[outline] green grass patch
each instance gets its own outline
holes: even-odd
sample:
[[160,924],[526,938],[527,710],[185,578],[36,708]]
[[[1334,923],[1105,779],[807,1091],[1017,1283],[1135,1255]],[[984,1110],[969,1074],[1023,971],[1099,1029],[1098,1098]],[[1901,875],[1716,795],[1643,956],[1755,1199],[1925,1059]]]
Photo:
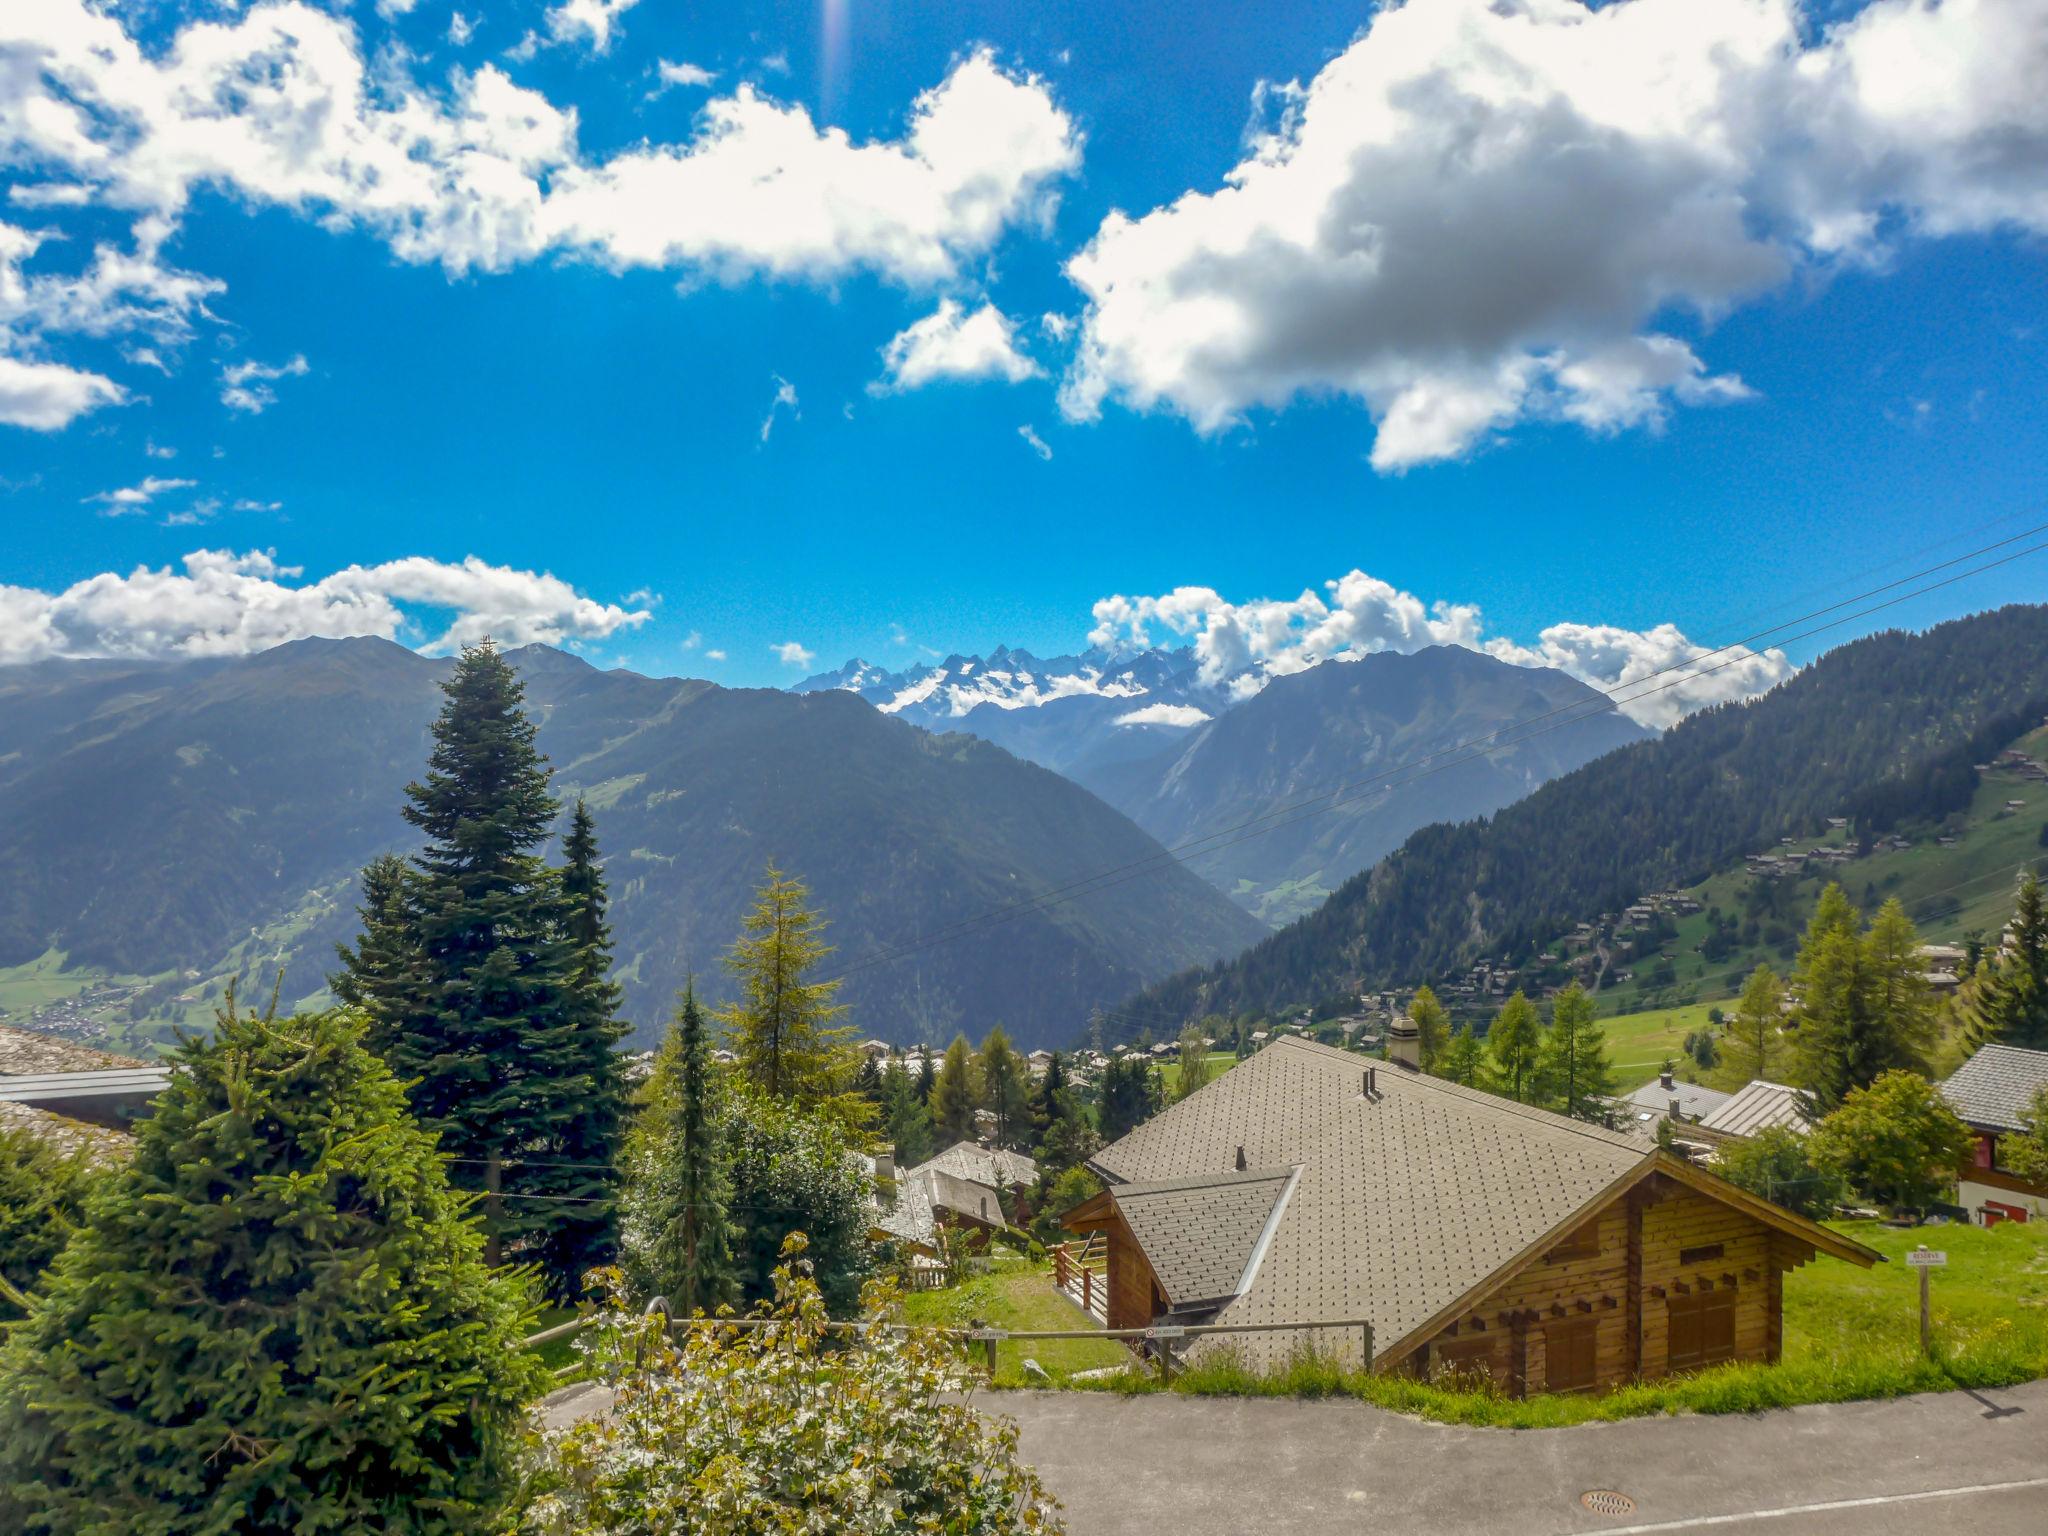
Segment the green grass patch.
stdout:
[[[1206,1058],[1209,1068],[1209,1081],[1213,1081],[1237,1063],[1238,1059],[1232,1051],[1209,1052]],[[1179,1062],[1176,1057],[1166,1060],[1160,1069],[1163,1086],[1170,1100],[1177,1091],[1180,1074]]]
[[1708,1010],[1714,1004],[1701,1003],[1600,1019],[1607,1043],[1607,1052],[1617,1091],[1627,1093],[1655,1078],[1664,1061],[1683,1062],[1683,1041],[1689,1033],[1709,1027]]
[[[1195,1395],[1349,1397],[1443,1422],[1538,1429],[1659,1414],[1748,1412],[1805,1404],[1893,1397],[1917,1392],[2005,1387],[2048,1375],[2048,1226],[1893,1228],[1878,1223],[1848,1222],[1836,1229],[1884,1253],[1889,1261],[1868,1272],[1825,1256],[1786,1277],[1784,1358],[1776,1365],[1733,1365],[1595,1395],[1534,1397],[1522,1400],[1345,1368],[1326,1358],[1304,1353],[1275,1370],[1254,1370],[1224,1350],[1179,1372],[1170,1388],[1162,1388],[1154,1371],[1132,1371],[1111,1380],[1074,1384],[1132,1394],[1171,1390]],[[1917,1278],[1901,1261],[1920,1242],[1946,1250],[1950,1264],[1934,1276],[1935,1359],[1923,1359],[1918,1349]]]
[[[538,1346],[534,1353],[552,1371],[560,1371],[581,1362],[575,1346],[576,1335],[572,1334]],[[528,1334],[536,1334],[574,1319],[577,1315],[577,1308],[570,1306],[551,1306],[544,1309],[535,1317]]]
[[[906,1322],[963,1329],[978,1319],[985,1325],[1007,1329],[1061,1331],[1096,1328],[1095,1321],[1054,1289],[1050,1268],[999,1259],[992,1271],[948,1290],[909,1293],[902,1299]],[[1125,1364],[1131,1357],[1124,1345],[1109,1339],[1005,1340],[998,1342],[996,1385],[1010,1387],[1033,1385],[1021,1370],[1024,1357],[1035,1359],[1057,1383],[1065,1383],[1074,1373]]]

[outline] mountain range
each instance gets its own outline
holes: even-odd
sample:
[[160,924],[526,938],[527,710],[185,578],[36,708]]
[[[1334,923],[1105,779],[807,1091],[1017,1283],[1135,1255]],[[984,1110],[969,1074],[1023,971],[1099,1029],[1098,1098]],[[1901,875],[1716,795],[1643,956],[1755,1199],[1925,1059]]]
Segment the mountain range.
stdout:
[[[1343,880],[1368,867],[1420,826],[1490,814],[1561,773],[1650,734],[1594,690],[1558,671],[1516,666],[1465,648],[1441,646],[1330,660],[1293,674],[1243,673],[1223,684],[1206,684],[1191,650],[1161,648],[1119,657],[1100,650],[1046,661],[1002,647],[986,658],[953,656],[929,668],[892,673],[858,660],[797,685],[806,693],[832,689],[854,693],[888,714],[977,735],[1086,786],[1170,847],[1189,849],[1188,864],[1273,927],[1310,911]],[[1539,721],[1544,729],[1518,732],[1513,727]]]
[[[848,975],[843,995],[862,1031],[909,1042],[1004,1022],[1027,1045],[1067,1037],[1092,1007],[1186,965],[1232,954],[1259,936],[1259,925],[1109,806],[1065,778],[965,734],[934,735],[841,692],[747,690],[598,669],[560,651],[533,646],[512,652],[560,792],[594,807],[613,894],[619,974],[640,1040],[653,1037],[687,975],[715,1001],[725,990],[719,959],[770,861],[808,880],[845,967],[1108,866],[1154,862],[1142,879],[1011,919],[969,941],[935,945]],[[287,999],[317,995],[337,942],[354,932],[355,875],[372,855],[413,844],[399,813],[405,783],[420,773],[447,663],[378,639],[305,640],[245,658],[161,662],[49,661],[0,671],[0,969],[58,951],[74,966],[148,982],[144,1012],[169,1017],[231,973],[259,979],[282,967]]]

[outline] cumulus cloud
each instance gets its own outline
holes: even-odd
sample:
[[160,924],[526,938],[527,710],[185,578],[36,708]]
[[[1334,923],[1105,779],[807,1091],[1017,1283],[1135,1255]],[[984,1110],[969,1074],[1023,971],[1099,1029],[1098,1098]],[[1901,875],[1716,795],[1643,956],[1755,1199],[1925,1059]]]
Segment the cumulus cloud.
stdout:
[[1000,379],[1014,384],[1039,373],[1037,365],[1015,347],[1013,323],[991,303],[970,312],[954,299],[943,299],[935,311],[897,334],[882,351],[886,377],[878,390],[911,390],[934,382]]
[[103,375],[57,363],[0,355],[0,423],[45,432],[58,431],[78,417],[102,405],[119,404],[127,398],[125,390]]
[[466,46],[474,34],[477,23],[462,12],[453,12],[450,17],[447,30],[447,40],[453,45],[459,47]]
[[270,384],[279,379],[304,376],[310,369],[304,355],[296,355],[285,364],[267,365],[252,359],[224,367],[222,373],[223,390],[221,396],[222,403],[232,409],[258,415],[276,400],[276,395]]
[[713,648],[706,650],[703,654],[707,660],[723,662],[728,659],[727,652],[722,649]]
[[[1269,680],[1329,661],[1384,651],[1411,652],[1438,645],[1461,645],[1518,665],[1556,668],[1616,697],[1617,707],[1646,724],[1662,727],[1705,705],[1752,696],[1780,682],[1794,670],[1781,650],[1709,652],[1668,623],[1643,632],[1602,625],[1560,623],[1544,629],[1533,646],[1486,634],[1478,605],[1425,600],[1357,569],[1290,599],[1227,600],[1211,587],[1184,586],[1159,596],[1112,595],[1095,602],[1089,644],[1114,652],[1141,649],[1170,639],[1191,642],[1203,682],[1237,699],[1256,692]],[[1681,665],[1708,658],[1696,669]]]
[[489,565],[473,557],[456,564],[416,557],[346,568],[316,581],[304,581],[302,569],[280,565],[269,552],[197,550],[178,565],[95,575],[58,592],[0,585],[0,661],[25,661],[54,656],[122,657],[240,655],[310,636],[412,638],[418,631],[417,613],[446,615],[446,627],[427,642],[427,649],[444,650],[490,636],[506,644],[557,643],[571,637],[604,637],[647,621],[648,613],[593,601],[552,575]]
[[1117,726],[1161,725],[1188,728],[1204,723],[1212,717],[1207,712],[1193,705],[1161,702],[1146,706],[1115,717],[1113,724]]
[[[794,641],[771,645],[770,648],[782,664],[794,667],[809,667],[815,662],[815,652]],[[708,653],[715,656],[719,653]]]
[[1463,454],[1523,420],[1560,419],[1600,432],[1660,424],[1671,406],[1737,401],[1749,392],[1665,328],[1681,315],[1710,320],[1804,270],[1880,258],[1897,239],[2002,228],[2048,232],[2048,35],[2038,0],[1878,0],[1847,20],[1816,30],[1792,0],[1627,0],[1592,10],[1576,0],[1413,0],[1387,7],[1308,84],[1262,89],[1246,154],[1214,191],[1194,190],[1137,218],[1113,212],[1066,269],[1088,300],[1062,403],[1074,418],[1094,417],[1107,400],[1177,412],[1208,433],[1307,395],[1356,399],[1376,423],[1371,461],[1384,472]]
[[595,55],[609,52],[619,30],[619,18],[639,0],[564,0],[544,13],[544,20],[551,38],[557,43],[584,43]]
[[657,61],[655,68],[657,83],[648,93],[648,99],[655,99],[674,88],[692,88],[707,87],[715,83],[718,73],[689,62],[663,59]]
[[1043,461],[1050,462],[1054,456],[1052,448],[1047,444],[1030,424],[1019,425],[1017,430],[1020,437],[1033,452]]
[[190,479],[150,476],[135,485],[94,494],[85,500],[100,504],[110,516],[139,513],[147,509],[154,498],[166,492],[193,487],[196,482]]

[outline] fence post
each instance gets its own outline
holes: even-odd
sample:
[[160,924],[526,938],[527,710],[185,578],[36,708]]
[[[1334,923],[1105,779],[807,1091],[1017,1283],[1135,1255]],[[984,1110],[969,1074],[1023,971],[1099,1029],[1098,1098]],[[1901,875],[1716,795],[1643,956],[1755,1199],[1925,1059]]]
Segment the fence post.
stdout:
[[1172,1358],[1170,1341],[1158,1340],[1162,1387],[1170,1387],[1171,1377],[1171,1364]]

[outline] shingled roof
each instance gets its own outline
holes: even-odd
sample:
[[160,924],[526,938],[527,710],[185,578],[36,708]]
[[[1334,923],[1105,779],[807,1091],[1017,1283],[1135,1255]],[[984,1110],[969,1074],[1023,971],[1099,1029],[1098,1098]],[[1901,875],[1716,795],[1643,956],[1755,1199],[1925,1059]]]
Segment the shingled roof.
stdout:
[[54,1035],[0,1025],[0,1076],[81,1072],[121,1068],[137,1068],[147,1065],[139,1060],[76,1043]]
[[986,1148],[974,1142],[962,1140],[919,1165],[919,1170],[934,1169],[978,1184],[1001,1187],[1035,1184],[1038,1176],[1036,1164],[1030,1156],[1006,1150]]
[[[1090,1165],[1115,1187],[1233,1172],[1240,1147],[1252,1169],[1299,1168],[1299,1177],[1246,1291],[1220,1308],[1218,1320],[1236,1323],[1371,1318],[1381,1353],[1572,1219],[1594,1199],[1639,1174],[1657,1153],[1625,1135],[1391,1066],[1378,1067],[1376,1099],[1363,1095],[1363,1057],[1284,1037],[1097,1155]],[[1299,1342],[1299,1334],[1245,1335],[1248,1351],[1282,1354]],[[1227,1253],[1208,1261],[1212,1270],[1228,1269]],[[1111,1189],[1122,1211],[1125,1187]]]
[[2048,1052],[1990,1043],[1982,1047],[1941,1085],[1942,1092],[1959,1117],[1974,1126],[1993,1131],[2018,1132],[2028,1129],[2030,1105],[2035,1094],[2048,1087]]
[[1123,1185],[1115,1190],[1116,1205],[1138,1240],[1173,1311],[1215,1306],[1240,1294],[1255,1276],[1263,1244],[1282,1214],[1296,1179],[1296,1169],[1282,1167]]

